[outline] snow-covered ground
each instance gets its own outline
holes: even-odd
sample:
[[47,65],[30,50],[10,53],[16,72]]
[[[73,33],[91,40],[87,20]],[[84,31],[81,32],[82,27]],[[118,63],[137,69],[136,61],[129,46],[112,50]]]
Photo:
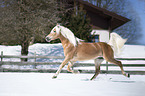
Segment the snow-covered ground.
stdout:
[[[60,74],[57,79],[51,79],[51,77],[55,74],[51,73],[2,73],[1,71],[0,76],[0,96],[145,96],[145,90],[144,92],[145,86],[145,76],[143,75],[131,75],[131,78],[127,78],[122,75],[118,75],[102,74],[99,75],[96,80],[92,81],[88,80],[94,75],[92,74],[80,74],[60,73]],[[34,55],[35,51],[37,55],[48,56],[63,56],[63,49],[61,44],[35,44],[30,46],[29,51],[29,55]],[[124,49],[120,57],[145,57],[145,46],[133,45],[125,45]],[[3,51],[4,55],[20,55],[21,51],[20,53],[21,47],[19,46],[4,46],[0,45],[0,51]],[[51,60],[45,59],[39,59],[36,61],[41,62],[46,62],[50,61],[54,62],[59,61],[63,61],[61,60],[55,60],[49,59]],[[14,61],[18,61],[15,59],[5,59],[7,62],[7,60]],[[90,61],[85,61],[88,62],[93,62],[92,60]],[[145,63],[144,61],[141,63]],[[136,63],[137,65],[137,62],[133,62]]]
[[144,92],[145,86],[145,76],[137,75],[132,75],[130,79],[127,78],[121,75],[99,75],[97,79],[93,81],[89,81],[89,80],[93,74],[77,74],[61,73],[57,79],[52,79],[50,78],[54,75],[51,73],[0,73],[0,96],[145,96],[145,90]]

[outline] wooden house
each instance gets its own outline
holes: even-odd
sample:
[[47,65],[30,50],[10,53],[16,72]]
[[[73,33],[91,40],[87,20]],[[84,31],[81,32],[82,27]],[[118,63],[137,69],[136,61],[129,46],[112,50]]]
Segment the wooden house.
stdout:
[[[92,31],[91,35],[97,35],[95,36],[94,37],[95,41],[98,41],[105,42],[101,40],[105,40],[106,43],[108,39],[109,41],[109,39],[110,35],[109,35],[111,31],[121,26],[131,20],[127,18],[119,15],[113,12],[111,12],[107,10],[96,6],[86,1],[82,0],[61,0],[61,1],[66,3],[66,2],[73,5],[74,2],[79,5],[82,4],[84,9],[86,10],[86,12],[89,17],[91,21],[92,29],[93,27],[93,33]],[[99,31],[97,30],[105,30],[103,31],[97,32]],[[102,37],[107,38],[107,40],[101,38],[104,38]],[[106,36],[100,36],[101,34],[104,35]],[[105,33],[100,33],[102,32],[107,32]],[[107,36],[108,34],[108,38]]]

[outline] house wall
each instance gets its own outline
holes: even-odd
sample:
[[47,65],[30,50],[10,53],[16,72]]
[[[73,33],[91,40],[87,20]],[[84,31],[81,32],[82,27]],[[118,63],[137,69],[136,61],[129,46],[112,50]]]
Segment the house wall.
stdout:
[[99,35],[99,42],[104,42],[108,43],[109,41],[109,31],[107,30],[92,30],[91,35],[95,35],[93,36],[98,35]]

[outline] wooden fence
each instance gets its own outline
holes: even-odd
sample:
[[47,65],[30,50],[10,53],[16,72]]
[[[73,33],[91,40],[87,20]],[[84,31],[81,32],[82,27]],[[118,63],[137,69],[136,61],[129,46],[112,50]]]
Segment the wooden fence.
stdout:
[[[49,68],[45,69],[37,68],[38,65],[59,65],[62,63],[60,62],[37,62],[38,57],[39,58],[44,59],[64,59],[64,57],[62,56],[36,56],[36,54],[33,56],[21,56],[7,55],[3,55],[3,52],[1,52],[0,59],[1,57],[0,66],[0,71],[3,72],[47,72],[52,73],[57,72],[55,71],[59,68],[53,68],[47,69]],[[129,62],[132,61],[136,61],[138,62],[137,64],[131,63],[133,64],[123,64],[125,71],[131,74],[140,74],[145,75],[145,58],[115,58],[122,61],[124,61],[124,60]],[[95,70],[94,69],[96,68],[92,69],[87,69],[89,67],[93,67],[94,65],[94,63],[75,63],[73,67],[74,69],[76,68],[82,73],[94,73]],[[115,74],[121,74],[121,73],[120,69],[116,70],[111,70],[108,68],[113,67],[119,68],[119,67],[113,64],[108,64],[108,62],[105,63],[100,65],[102,66],[100,67],[105,67],[105,69],[100,71],[102,72],[100,73]],[[19,58],[19,59],[23,58],[34,59],[33,62],[22,62],[8,61],[4,61],[4,58]],[[22,66],[29,65],[33,65],[33,68],[27,68],[29,69],[25,68],[22,69],[18,68],[4,68],[3,65],[13,65]],[[63,68],[62,72],[65,73],[67,72],[66,68]],[[140,68],[141,68],[143,70],[138,69],[139,70],[134,70],[133,69]],[[86,67],[86,69],[81,69],[80,67]],[[125,70],[129,68],[133,70],[128,70]],[[142,63],[139,63],[140,61]]]

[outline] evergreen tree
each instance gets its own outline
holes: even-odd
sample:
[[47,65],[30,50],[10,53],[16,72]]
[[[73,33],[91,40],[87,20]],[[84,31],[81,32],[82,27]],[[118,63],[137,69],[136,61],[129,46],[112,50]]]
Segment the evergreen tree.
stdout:
[[61,21],[62,25],[63,25],[71,30],[75,35],[77,37],[86,41],[90,41],[89,37],[91,30],[92,29],[90,24],[90,20],[87,15],[85,10],[83,10],[83,6],[81,5],[79,5],[79,6],[74,3],[74,10],[72,10],[68,12],[64,15],[63,16]]

